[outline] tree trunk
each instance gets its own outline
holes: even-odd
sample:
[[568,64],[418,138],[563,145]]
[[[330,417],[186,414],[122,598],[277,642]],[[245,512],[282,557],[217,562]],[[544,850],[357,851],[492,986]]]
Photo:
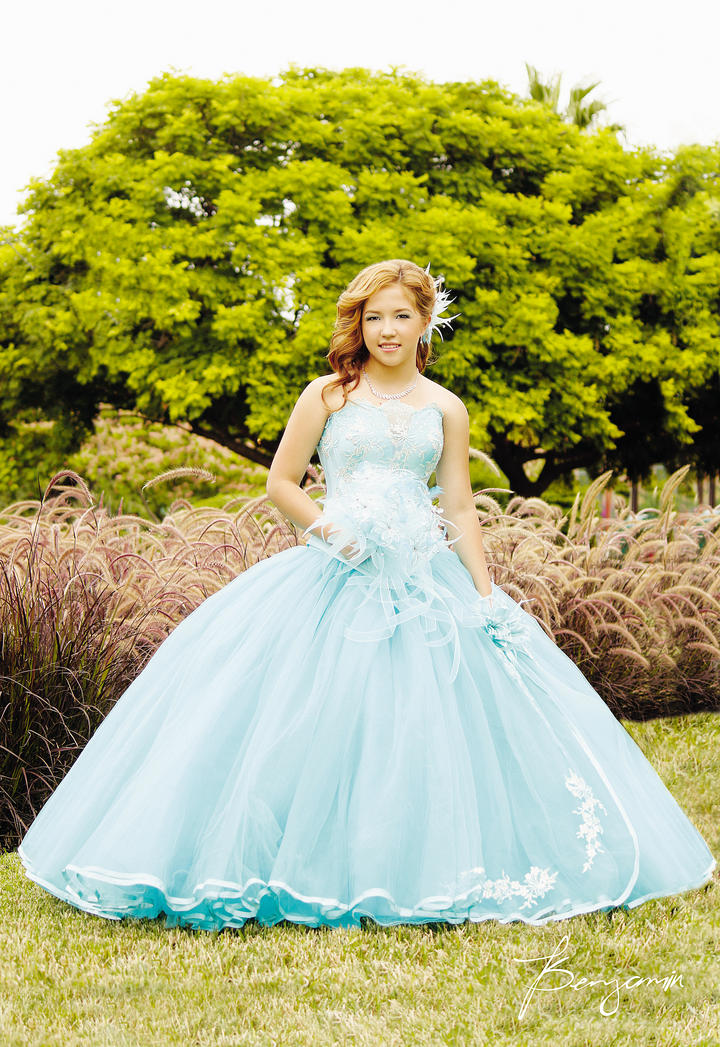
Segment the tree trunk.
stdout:
[[504,438],[502,434],[492,433],[493,446],[490,455],[507,478],[509,488],[517,495],[524,498],[541,497],[550,484],[560,476],[575,468],[584,467],[588,460],[587,453],[583,449],[575,455],[567,454],[560,461],[548,454],[544,454],[545,463],[540,473],[534,480],[530,480],[523,468],[523,462],[533,459],[519,457],[517,446]]
[[279,439],[275,444],[264,447],[258,447],[254,442],[233,437],[220,428],[193,421],[188,423],[194,433],[214,441],[220,445],[257,464],[270,468],[279,443]]

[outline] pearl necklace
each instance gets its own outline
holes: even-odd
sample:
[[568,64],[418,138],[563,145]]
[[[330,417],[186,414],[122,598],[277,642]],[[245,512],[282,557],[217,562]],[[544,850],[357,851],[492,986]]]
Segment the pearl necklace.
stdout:
[[371,381],[363,365],[361,369],[364,376],[369,386],[372,393],[377,397],[383,399],[397,399],[405,396],[415,388],[419,377],[419,371],[416,367],[416,374],[414,382],[404,391],[396,393],[383,393],[376,390]]

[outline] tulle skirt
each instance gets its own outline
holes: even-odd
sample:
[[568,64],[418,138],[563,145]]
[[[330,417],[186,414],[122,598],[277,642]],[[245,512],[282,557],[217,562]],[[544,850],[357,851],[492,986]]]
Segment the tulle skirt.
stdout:
[[357,926],[364,915],[381,924],[499,920],[540,924],[591,911],[626,906],[697,887],[709,880],[716,863],[705,842],[630,736],[570,659],[551,640],[536,620],[495,584],[492,598],[522,622],[522,641],[504,645],[473,613],[479,595],[458,555],[445,547],[428,562],[423,590],[402,586],[368,598],[368,576],[326,554],[319,539],[263,559],[206,600],[177,626],[114,706],[34,820],[18,848],[26,875],[55,896],[100,918],[165,918],[165,925],[213,929],[287,920],[308,925]]

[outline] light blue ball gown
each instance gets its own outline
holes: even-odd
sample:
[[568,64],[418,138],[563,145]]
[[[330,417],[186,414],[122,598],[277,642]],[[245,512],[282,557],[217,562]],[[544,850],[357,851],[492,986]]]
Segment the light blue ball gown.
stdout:
[[579,670],[527,612],[496,584],[484,599],[455,551],[428,482],[443,449],[443,416],[437,403],[416,408],[396,400],[380,406],[353,400],[329,416],[317,446],[327,485],[320,522],[332,521],[339,530],[327,541],[308,527],[308,541],[257,563],[210,597],[176,627],[111,710],[32,823],[18,850],[28,877],[59,898],[100,918],[165,918],[165,926],[240,927],[249,917],[268,925],[284,919],[308,925],[357,926],[365,915],[380,924],[499,920],[539,924],[682,892],[705,884],[716,866],[713,854],[633,740]]

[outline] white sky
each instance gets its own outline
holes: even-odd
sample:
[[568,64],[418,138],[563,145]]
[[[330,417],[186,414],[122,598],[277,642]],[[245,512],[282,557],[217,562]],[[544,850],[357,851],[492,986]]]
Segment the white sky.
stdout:
[[523,96],[527,91],[526,60],[546,78],[562,72],[561,107],[574,84],[602,81],[592,95],[609,104],[608,121],[625,124],[630,144],[650,143],[666,151],[688,141],[710,144],[720,139],[717,76],[720,5],[698,0],[671,3],[667,0],[515,0],[418,0],[414,2],[319,0],[199,0],[126,0],[112,4],[102,0],[5,0],[0,11],[3,56],[0,65],[0,131],[3,155],[0,164],[0,224],[19,224],[16,208],[29,177],[50,175],[58,149],[82,146],[90,137],[89,123],[103,121],[109,101],[144,88],[150,78],[171,70],[216,78],[227,72],[274,77],[291,63],[335,69],[357,65],[388,72],[393,65],[437,81],[494,79]]

